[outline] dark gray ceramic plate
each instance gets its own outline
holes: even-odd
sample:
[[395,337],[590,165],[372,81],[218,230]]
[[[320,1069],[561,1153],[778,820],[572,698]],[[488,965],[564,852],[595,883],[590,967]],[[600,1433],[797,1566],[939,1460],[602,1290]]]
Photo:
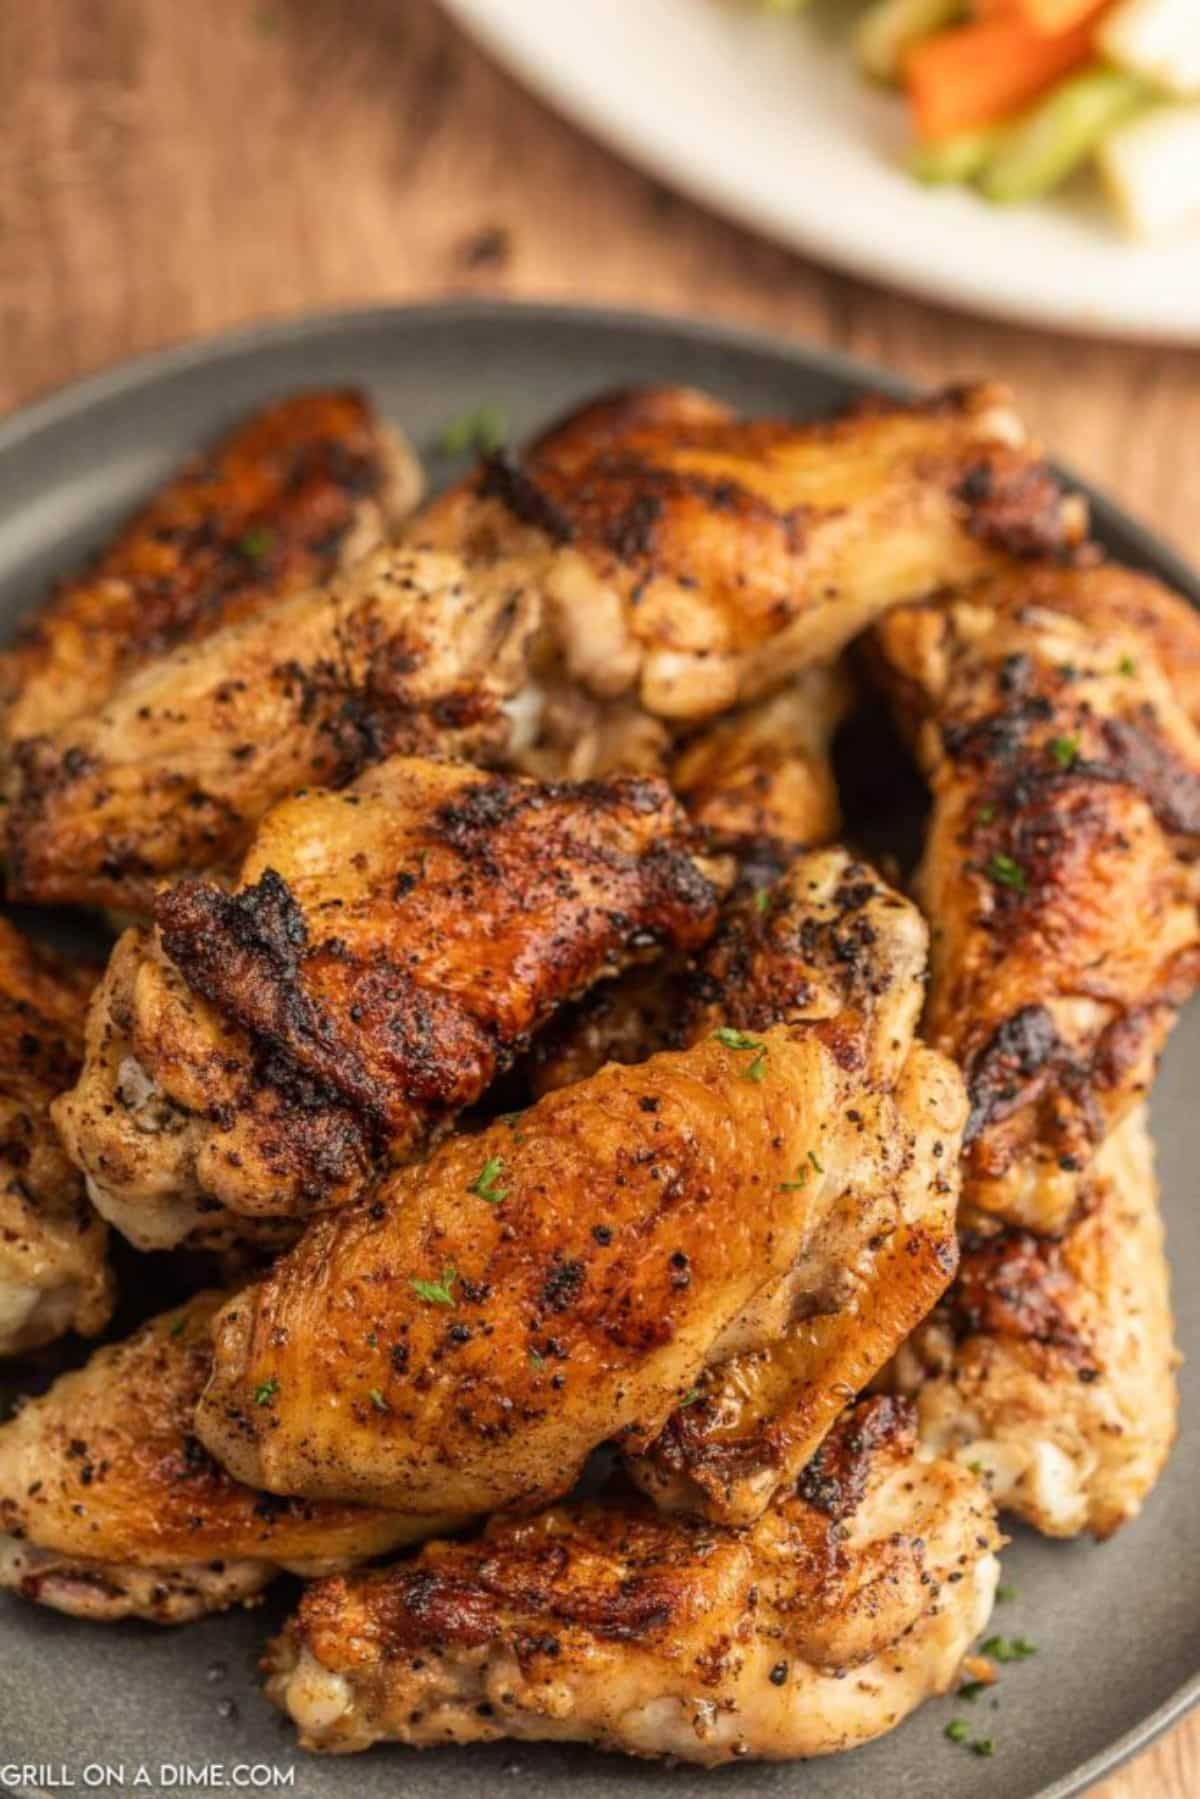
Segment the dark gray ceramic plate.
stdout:
[[[1018,1599],[1002,1608],[1000,1627],[1034,1639],[1038,1657],[1005,1670],[996,1707],[979,1701],[971,1720],[996,1743],[992,1760],[977,1759],[942,1736],[953,1702],[932,1703],[893,1735],[850,1756],[798,1766],[744,1767],[714,1775],[669,1771],[561,1748],[522,1747],[316,1760],[296,1754],[281,1719],[260,1699],[253,1670],[260,1643],[291,1597],[277,1589],[266,1608],[169,1633],[138,1626],[88,1627],[12,1601],[0,1602],[0,1790],[202,1791],[170,1770],[220,1767],[230,1787],[244,1766],[295,1770],[290,1790],[309,1799],[455,1799],[464,1792],[523,1791],[539,1799],[723,1792],[745,1799],[794,1794],[816,1799],[883,1793],[915,1799],[1061,1799],[1084,1790],[1183,1713],[1200,1690],[1200,1384],[1185,1375],[1182,1437],[1170,1468],[1140,1522],[1108,1545],[1053,1545],[1021,1534],[1004,1557]],[[306,383],[359,382],[425,448],[447,420],[484,402],[500,405],[519,434],[598,388],[652,381],[698,382],[749,408],[809,416],[894,381],[837,357],[701,325],[557,309],[451,305],[353,314],[261,329],[142,361],[53,397],[0,427],[0,620],[5,628],[180,459],[255,403]],[[1192,1364],[1200,1361],[1200,1110],[1193,1101],[1200,1058],[1200,1011],[1178,1029],[1155,1093],[1154,1112],[1172,1250],[1181,1345]],[[1109,504],[1096,501],[1098,532],[1116,553],[1155,570],[1200,603],[1200,581]],[[8,1764],[44,1764],[22,1776]]]

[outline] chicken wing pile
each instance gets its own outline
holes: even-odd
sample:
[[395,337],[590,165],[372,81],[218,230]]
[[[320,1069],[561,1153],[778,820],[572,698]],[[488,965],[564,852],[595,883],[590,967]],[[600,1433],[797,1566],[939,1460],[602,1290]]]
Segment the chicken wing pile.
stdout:
[[[271,405],[177,477],[29,622],[0,663],[5,879],[12,900],[89,908],[124,925],[103,968],[66,961],[0,921],[0,1350],[11,1356],[106,1330],[120,1285],[120,1330],[0,1424],[0,1586],[79,1618],[179,1624],[254,1598],[283,1571],[309,1584],[266,1656],[267,1692],[311,1751],[541,1738],[699,1764],[832,1753],[877,1736],[954,1683],[993,1606],[1004,1509],[1051,1535],[1108,1534],[1139,1511],[1174,1437],[1176,1360],[1146,1098],[1171,1022],[1200,974],[1200,620],[1157,582],[1105,562],[1000,388],[980,387],[810,425],[742,418],[704,393],[660,388],[604,397],[420,507],[416,458],[355,393],[308,393]],[[872,692],[891,711],[931,794],[922,856],[911,882],[852,847],[873,821],[841,814],[838,732]],[[149,1252],[175,1256],[186,1299],[165,1313]]]

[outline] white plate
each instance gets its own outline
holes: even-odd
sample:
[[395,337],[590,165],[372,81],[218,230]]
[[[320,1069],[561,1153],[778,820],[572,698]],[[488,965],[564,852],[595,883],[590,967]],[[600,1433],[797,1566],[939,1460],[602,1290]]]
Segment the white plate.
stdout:
[[444,0],[450,12],[523,81],[606,142],[694,197],[790,245],[868,278],[974,310],[1068,329],[1200,344],[1200,239],[1145,246],[1125,239],[1098,195],[1085,184],[1069,198],[1013,209],[994,208],[966,191],[924,189],[895,166],[907,130],[902,103],[859,80],[843,33],[829,29],[845,1],[800,20],[771,15],[747,0]]

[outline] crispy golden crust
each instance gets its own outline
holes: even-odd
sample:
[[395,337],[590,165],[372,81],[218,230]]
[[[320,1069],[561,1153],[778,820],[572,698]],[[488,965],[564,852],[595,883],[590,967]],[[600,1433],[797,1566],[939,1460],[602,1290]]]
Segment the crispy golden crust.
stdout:
[[16,746],[7,832],[8,875],[11,894],[28,899],[96,905],[145,914],[160,878],[230,865],[245,849],[270,804],[308,783],[337,787],[396,751],[497,757],[509,744],[513,724],[504,706],[525,683],[527,646],[540,616],[536,601],[511,581],[465,583],[455,559],[380,549],[330,586],[281,599],[195,645],[185,644],[122,681],[102,710]]
[[966,1237],[960,1275],[942,1307],[919,1329],[897,1364],[898,1381],[917,1394],[922,1435],[933,1449],[984,1466],[998,1503],[1051,1536],[1073,1536],[1086,1529],[1103,1538],[1137,1515],[1164,1466],[1174,1438],[1178,1400],[1167,1266],[1147,1118],[1140,1108],[1118,1125],[1096,1158],[1078,1213],[1063,1238],[1046,1238],[1016,1227]]
[[972,1101],[963,1203],[1043,1231],[1064,1226],[1098,1144],[1146,1092],[1165,1035],[1200,971],[1196,876],[1192,855],[1200,825],[1200,737],[1180,705],[1147,637],[1119,613],[1110,570],[1036,570],[999,581],[942,608],[907,608],[886,619],[876,636],[877,661],[911,724],[935,806],[918,884],[919,898],[936,927],[926,1028],[931,1041],[963,1065]]
[[635,1499],[559,1507],[528,1521],[495,1521],[472,1543],[431,1543],[414,1559],[375,1576],[324,1581],[308,1589],[297,1615],[267,1653],[268,1695],[293,1715],[306,1748],[348,1753],[388,1739],[420,1746],[511,1737],[587,1741],[641,1756],[667,1755],[711,1765],[748,1756],[790,1757],[844,1749],[887,1730],[929,1693],[946,1690],[991,1605],[997,1538],[985,1493],[964,1469],[916,1459],[911,1424],[894,1402],[875,1400],[851,1412],[799,1491],[744,1534],[659,1514]]
[[666,949],[693,949],[712,932],[718,896],[688,849],[686,821],[663,783],[633,776],[573,787],[539,784],[454,765],[395,757],[340,795],[317,791],[284,802],[264,820],[235,888],[188,882],[159,897],[159,933],[124,940],[93,1009],[84,1075],[58,1106],[59,1124],[105,1215],[146,1247],[230,1227],[228,1211],[212,1217],[213,1204],[259,1219],[294,1217],[348,1198],[382,1167],[408,1161],[504,1071],[557,1006],[606,974]]
[[96,970],[76,965],[34,946],[5,921],[0,919],[0,1355],[34,1349],[73,1328],[90,1335],[102,1328],[112,1308],[112,1285],[106,1259],[106,1231],[85,1197],[82,1179],[66,1157],[50,1117],[50,1102],[78,1073],[82,1048],[83,1021]]
[[1083,523],[1078,503],[1066,502],[1024,435],[1006,392],[980,387],[909,407],[880,406],[819,425],[742,419],[690,391],[654,390],[596,403],[535,443],[521,462],[495,457],[476,476],[420,513],[408,530],[413,543],[458,550],[473,568],[511,557],[535,569],[570,676],[598,695],[636,693],[647,712],[680,721],[705,717],[769,690],[803,667],[833,659],[846,643],[890,605],[968,580],[1016,555],[1055,554],[1075,544]]
[[425,1523],[359,1508],[276,1499],[241,1486],[213,1461],[193,1433],[193,1409],[211,1366],[210,1324],[223,1296],[209,1292],[148,1323],[126,1341],[100,1349],[83,1369],[60,1377],[46,1396],[28,1402],[0,1433],[0,1582],[30,1599],[88,1617],[144,1616],[158,1622],[179,1622],[247,1597],[285,1568],[308,1574],[328,1573],[425,1535]]
[[327,579],[347,557],[363,554],[385,536],[419,497],[420,476],[411,457],[382,427],[364,396],[350,389],[295,394],[252,415],[205,456],[195,459],[130,520],[84,573],[66,582],[23,626],[13,646],[0,655],[0,733],[5,744],[42,733],[102,704],[122,674],[184,641],[195,641],[276,598]]

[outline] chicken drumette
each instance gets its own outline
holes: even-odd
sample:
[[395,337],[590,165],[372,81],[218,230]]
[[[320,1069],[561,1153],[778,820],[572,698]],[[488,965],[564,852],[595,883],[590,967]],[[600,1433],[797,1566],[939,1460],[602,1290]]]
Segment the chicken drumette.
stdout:
[[690,851],[686,819],[661,781],[634,776],[575,786],[546,785],[448,763],[393,757],[341,793],[309,791],[279,805],[263,822],[233,890],[193,880],[159,896],[155,933],[131,932],[118,946],[89,1018],[87,1058],[78,1086],[55,1109],[60,1128],[101,1210],[142,1248],[227,1233],[244,1217],[250,1235],[349,1197],[383,1166],[410,1161],[507,1066],[557,1006],[628,963],[702,943],[715,926],[717,893]]
[[965,1069],[972,1105],[964,1170],[964,1205],[1040,1231],[1060,1231],[1071,1216],[1096,1149],[1146,1093],[1165,1036],[1200,972],[1197,853],[1200,836],[1200,735],[1172,686],[1172,661],[1200,657],[1200,618],[1185,619],[1126,572],[1100,567],[1013,572],[943,605],[901,609],[877,628],[874,657],[909,726],[933,792],[933,816],[916,890],[934,929],[927,1035]]
[[311,1577],[329,1573],[413,1542],[428,1533],[431,1522],[350,1506],[282,1500],[251,1491],[233,1480],[207,1454],[193,1433],[193,1411],[211,1362],[210,1323],[223,1295],[206,1293],[141,1327],[130,1339],[99,1349],[84,1368],[62,1376],[44,1397],[30,1401],[0,1431],[0,1585],[44,1605],[95,1621],[139,1617],[161,1623],[184,1622],[253,1597],[284,1569]]
[[88,1202],[81,1177],[66,1155],[50,1117],[50,1103],[78,1073],[83,1043],[83,1022],[96,971],[41,950],[0,918],[0,1356],[35,1349],[73,1328],[89,1336],[104,1327],[112,1307],[112,1285],[106,1259],[106,1229]]
[[889,1730],[927,1696],[947,1691],[992,1606],[999,1540],[985,1489],[964,1467],[919,1456],[910,1420],[895,1400],[873,1399],[851,1410],[794,1490],[744,1533],[661,1514],[637,1498],[556,1507],[529,1520],[495,1520],[474,1542],[432,1542],[414,1558],[378,1574],[325,1580],[308,1589],[296,1617],[268,1651],[268,1693],[295,1720],[306,1748],[345,1753],[385,1739],[421,1746],[512,1738],[591,1742],[607,1749],[713,1765],[746,1757],[803,1757],[846,1749]]

